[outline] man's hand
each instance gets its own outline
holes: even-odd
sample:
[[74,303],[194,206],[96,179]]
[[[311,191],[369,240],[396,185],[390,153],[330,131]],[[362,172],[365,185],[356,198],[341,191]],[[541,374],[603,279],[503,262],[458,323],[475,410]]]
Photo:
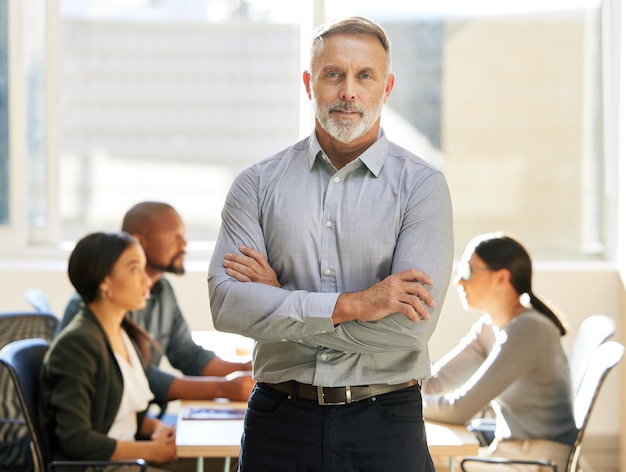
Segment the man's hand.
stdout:
[[247,246],[239,246],[240,254],[227,253],[224,257],[223,264],[228,275],[242,282],[258,282],[277,287],[282,287],[278,281],[276,273],[269,264],[266,258],[259,252]]
[[332,317],[334,325],[354,320],[367,321],[375,321],[386,317],[394,313],[401,313],[414,322],[418,322],[423,319],[429,319],[429,314],[426,306],[431,307],[435,305],[434,299],[424,285],[433,285],[433,281],[426,273],[413,269],[409,269],[400,273],[391,275],[380,282],[363,291],[341,294],[338,299]]
[[[426,273],[413,269],[409,269],[400,273],[391,275],[368,289],[362,291],[350,293],[342,293],[339,297],[332,316],[333,323],[338,324],[352,320],[371,321],[381,319],[394,313],[402,313],[414,322],[429,319],[430,315],[427,308],[435,305],[433,297],[424,285],[433,285],[433,281]],[[246,246],[239,246],[241,254],[226,253],[223,263],[228,275],[242,282],[258,282],[277,287],[281,287],[276,274],[264,256],[255,250]]]
[[224,397],[234,401],[247,401],[256,382],[249,374],[239,373],[234,373],[227,376],[223,386],[224,392]]

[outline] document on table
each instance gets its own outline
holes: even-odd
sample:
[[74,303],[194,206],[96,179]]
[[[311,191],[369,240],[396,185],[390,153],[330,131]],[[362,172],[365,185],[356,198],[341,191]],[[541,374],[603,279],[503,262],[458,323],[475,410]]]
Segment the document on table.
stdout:
[[245,410],[237,408],[221,408],[199,407],[192,407],[186,408],[180,413],[183,420],[240,420],[244,418]]

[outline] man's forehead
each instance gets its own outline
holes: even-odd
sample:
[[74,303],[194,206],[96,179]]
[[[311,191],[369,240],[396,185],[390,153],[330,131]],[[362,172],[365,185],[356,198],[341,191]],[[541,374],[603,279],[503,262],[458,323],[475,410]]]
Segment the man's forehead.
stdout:
[[326,37],[313,57],[312,65],[318,67],[327,67],[327,65],[335,63],[337,65],[362,63],[360,67],[379,67],[386,64],[387,57],[384,48],[380,42],[375,36],[366,34],[357,34],[337,33]]
[[379,39],[375,35],[364,33],[334,33],[320,38],[319,51],[320,53],[332,47],[345,48],[348,43],[367,43],[367,47],[372,49],[370,51],[375,51],[379,49],[382,54],[385,54],[385,50]]

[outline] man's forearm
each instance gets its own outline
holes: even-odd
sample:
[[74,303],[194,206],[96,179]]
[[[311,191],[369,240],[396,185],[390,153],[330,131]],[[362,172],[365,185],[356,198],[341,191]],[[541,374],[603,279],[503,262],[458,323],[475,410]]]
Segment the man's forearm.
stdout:
[[173,381],[167,394],[168,400],[209,400],[217,398],[225,398],[236,401],[247,401],[255,382],[251,375],[243,374],[239,375],[233,374],[232,378],[216,377],[178,377]]
[[202,376],[218,376],[222,377],[234,372],[241,371],[251,371],[252,367],[251,362],[232,362],[226,361],[218,357],[213,357],[205,366],[202,372]]
[[201,400],[217,398],[223,398],[225,393],[224,388],[225,379],[217,377],[179,377],[172,382],[167,393],[167,400]]

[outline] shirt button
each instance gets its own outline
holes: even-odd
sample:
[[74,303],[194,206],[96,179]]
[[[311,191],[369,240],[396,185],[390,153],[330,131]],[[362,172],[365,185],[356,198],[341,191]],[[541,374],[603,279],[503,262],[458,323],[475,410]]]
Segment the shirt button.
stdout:
[[333,178],[333,180],[335,183],[339,183],[341,182],[341,178],[336,176],[336,177]]
[[326,275],[330,275],[332,272],[333,271],[329,268],[327,268],[324,270],[324,274]]
[[328,220],[325,222],[325,226],[327,227],[331,227],[332,225],[332,221]]
[[325,360],[323,361],[327,360],[328,356],[325,354],[323,354],[320,356],[321,360]]

